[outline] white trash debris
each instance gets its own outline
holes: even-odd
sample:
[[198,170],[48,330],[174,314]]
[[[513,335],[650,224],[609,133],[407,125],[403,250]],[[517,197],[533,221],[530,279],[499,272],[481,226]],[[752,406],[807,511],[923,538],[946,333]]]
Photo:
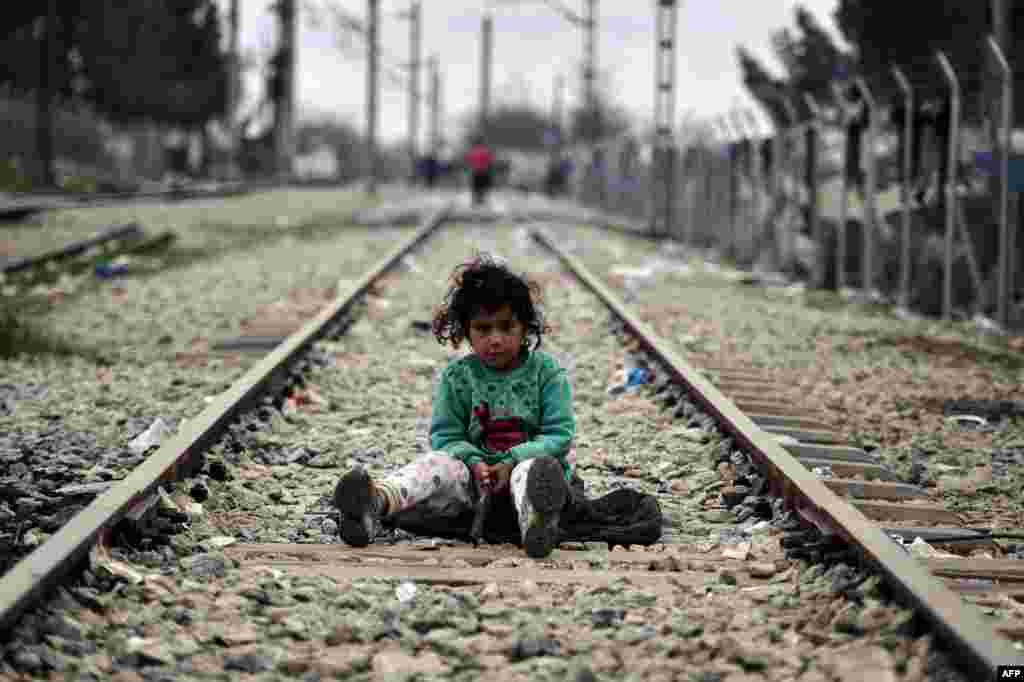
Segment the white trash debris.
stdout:
[[1006,330],[996,321],[988,317],[981,314],[976,314],[973,319],[973,322],[980,332],[988,334],[1003,336],[1007,334]]
[[223,548],[237,543],[237,538],[230,536],[217,536],[207,539],[206,543],[212,547],[218,549],[223,549]]
[[723,548],[722,552],[722,556],[726,558],[739,559],[737,560],[746,561],[749,557],[752,544],[749,542],[743,542],[734,546]]
[[150,448],[154,446],[158,446],[168,437],[172,434],[171,429],[162,418],[158,417],[151,424],[148,428],[129,443],[128,448],[136,454],[142,454]]
[[744,532],[749,535],[755,535],[767,533],[771,530],[772,526],[771,522],[767,520],[762,520],[745,530]]
[[419,274],[423,271],[416,262],[415,258],[411,255],[407,255],[402,258],[402,263],[405,268],[413,273]]
[[980,416],[963,414],[964,415],[951,415],[947,417],[946,421],[962,426],[971,425],[979,427],[986,427],[989,423],[986,419]]
[[916,537],[909,546],[905,545],[910,554],[919,558],[958,558],[957,555],[944,552],[936,549],[930,545],[920,537]]
[[801,444],[799,440],[788,435],[782,434],[773,434],[773,438],[779,443],[783,445],[796,445]]
[[812,469],[812,473],[813,473],[820,478],[834,478],[835,476],[830,466],[820,466]]
[[417,590],[416,585],[410,581],[403,581],[396,589],[396,596],[401,604],[405,604],[411,602],[415,597]]

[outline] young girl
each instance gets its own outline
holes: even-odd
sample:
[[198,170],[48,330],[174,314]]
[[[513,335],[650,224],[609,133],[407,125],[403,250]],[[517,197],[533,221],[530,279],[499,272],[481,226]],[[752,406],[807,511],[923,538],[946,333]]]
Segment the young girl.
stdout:
[[548,331],[538,307],[539,287],[508,270],[484,253],[469,263],[457,267],[452,276],[453,283],[432,323],[437,342],[457,348],[467,338],[474,352],[449,364],[442,374],[434,396],[430,435],[431,451],[383,480],[375,481],[360,467],[345,474],[336,487],[334,500],[341,513],[341,536],[350,545],[361,547],[370,543],[382,518],[399,528],[427,520],[436,526],[472,511],[477,490],[489,489],[494,496],[511,495],[523,545],[529,557],[545,558],[557,545],[559,514],[568,502],[570,478],[574,468],[573,441],[576,429],[567,374],[552,356],[539,350],[542,335]]

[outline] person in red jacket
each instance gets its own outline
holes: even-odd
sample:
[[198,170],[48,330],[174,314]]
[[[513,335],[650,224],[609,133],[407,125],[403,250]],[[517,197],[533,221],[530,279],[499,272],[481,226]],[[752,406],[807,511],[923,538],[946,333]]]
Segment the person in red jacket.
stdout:
[[466,156],[466,162],[471,174],[471,183],[473,198],[473,205],[478,206],[483,204],[487,193],[491,187],[493,168],[495,160],[493,153],[485,144],[481,137],[475,137],[473,141],[473,145]]

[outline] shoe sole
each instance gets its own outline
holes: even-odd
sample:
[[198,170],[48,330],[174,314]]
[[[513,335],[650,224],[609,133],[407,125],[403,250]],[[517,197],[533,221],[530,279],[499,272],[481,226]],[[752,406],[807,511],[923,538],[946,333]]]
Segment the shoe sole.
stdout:
[[373,507],[373,487],[368,472],[358,469],[346,473],[339,482],[334,493],[334,503],[341,513],[340,532],[342,538],[347,544],[357,547],[365,547],[371,542],[373,531],[373,525],[371,514]]
[[568,487],[561,464],[555,458],[545,457],[536,461],[531,468],[526,484],[526,495],[534,511],[524,537],[524,547],[527,555],[532,558],[546,558],[558,544],[559,538],[558,522],[560,512],[565,505],[568,495]]

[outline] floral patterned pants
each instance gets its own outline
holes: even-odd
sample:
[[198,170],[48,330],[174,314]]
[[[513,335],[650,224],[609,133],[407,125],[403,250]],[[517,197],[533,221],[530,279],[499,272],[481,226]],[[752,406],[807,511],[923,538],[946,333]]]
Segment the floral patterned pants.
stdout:
[[[384,479],[375,482],[375,486],[388,500],[388,516],[397,521],[415,518],[454,518],[472,509],[475,497],[472,475],[467,465],[443,452],[435,451],[418,458]],[[535,460],[527,460],[516,464],[510,476],[510,489],[517,515],[521,534],[525,536],[527,521],[531,517],[532,508],[526,494],[527,475]]]

